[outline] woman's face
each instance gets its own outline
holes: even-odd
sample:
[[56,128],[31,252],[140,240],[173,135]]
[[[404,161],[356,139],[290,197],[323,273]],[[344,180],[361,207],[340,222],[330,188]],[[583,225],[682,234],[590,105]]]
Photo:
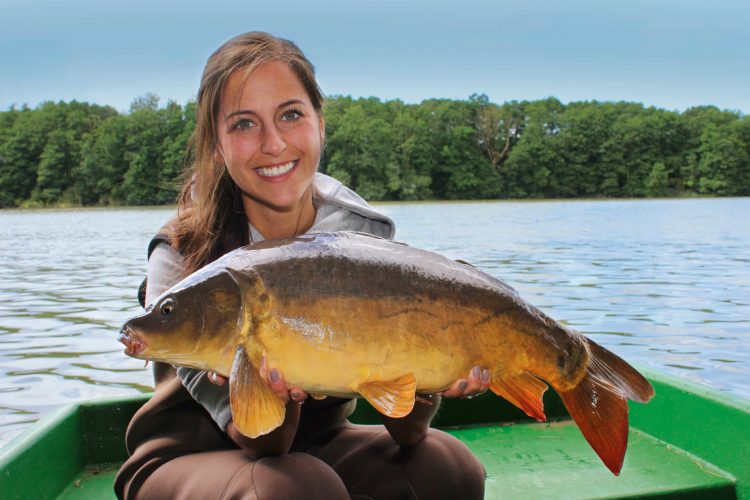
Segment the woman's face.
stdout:
[[247,76],[240,70],[230,76],[223,91],[220,109],[216,124],[218,138],[217,159],[224,161],[232,178],[243,193],[243,204],[248,214],[258,214],[266,209],[282,212],[296,213],[304,200],[309,200],[307,193],[320,160],[324,129],[322,118],[316,112],[305,89],[297,76],[285,62],[265,62]]

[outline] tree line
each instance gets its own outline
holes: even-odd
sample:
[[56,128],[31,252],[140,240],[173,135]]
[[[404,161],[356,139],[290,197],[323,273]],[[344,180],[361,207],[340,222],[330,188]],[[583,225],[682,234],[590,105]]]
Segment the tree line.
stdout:
[[[430,99],[417,104],[342,96],[329,97],[325,109],[327,141],[319,170],[337,178],[371,200],[609,197],[651,197],[691,195],[750,196],[750,117],[711,106],[693,107],[681,113],[632,103],[587,101],[564,104],[557,99],[492,103],[483,93],[464,100]],[[135,100],[126,114],[111,107],[79,102],[46,102],[33,109],[26,106],[0,112],[0,207],[67,205],[146,205],[174,203],[185,163],[189,140],[195,125],[195,102],[159,104],[158,97],[148,94]]]

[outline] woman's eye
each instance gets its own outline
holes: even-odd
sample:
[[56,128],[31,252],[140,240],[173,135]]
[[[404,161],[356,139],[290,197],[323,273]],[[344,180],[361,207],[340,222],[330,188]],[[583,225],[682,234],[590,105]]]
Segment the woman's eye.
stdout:
[[248,130],[254,127],[254,123],[249,119],[241,119],[236,122],[235,123],[232,128],[236,130]]
[[282,120],[287,121],[294,121],[300,118],[302,115],[300,112],[295,109],[291,109],[286,111],[285,111],[283,115],[282,116]]
[[160,311],[162,315],[169,315],[174,309],[175,305],[173,300],[171,299],[166,299],[162,304],[160,308]]

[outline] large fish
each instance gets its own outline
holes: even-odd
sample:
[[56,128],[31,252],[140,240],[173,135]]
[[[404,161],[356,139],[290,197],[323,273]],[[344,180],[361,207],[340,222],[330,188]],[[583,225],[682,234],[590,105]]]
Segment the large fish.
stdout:
[[421,249],[359,233],[341,232],[306,235],[290,239],[269,241],[235,250],[191,275],[160,296],[146,312],[127,321],[119,334],[129,356],[213,371],[229,377],[231,410],[236,427],[251,438],[270,432],[283,422],[285,410],[282,402],[260,376],[258,369],[265,354],[269,368],[280,369],[289,387],[298,387],[312,394],[364,398],[380,412],[391,417],[403,417],[412,411],[416,392],[429,393],[443,391],[477,364],[491,371],[491,390],[541,422],[546,419],[541,398],[549,383],[556,390],[589,443],[612,473],[620,473],[628,438],[627,399],[646,403],[654,393],[646,379],[619,357],[525,302],[511,287],[472,266]]

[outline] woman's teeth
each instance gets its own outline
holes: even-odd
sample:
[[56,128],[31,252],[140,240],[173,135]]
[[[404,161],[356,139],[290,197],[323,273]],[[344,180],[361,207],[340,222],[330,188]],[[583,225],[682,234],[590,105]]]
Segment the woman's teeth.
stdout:
[[265,177],[273,177],[282,175],[288,172],[294,168],[296,162],[292,161],[282,165],[271,167],[262,167],[257,169],[259,174]]

